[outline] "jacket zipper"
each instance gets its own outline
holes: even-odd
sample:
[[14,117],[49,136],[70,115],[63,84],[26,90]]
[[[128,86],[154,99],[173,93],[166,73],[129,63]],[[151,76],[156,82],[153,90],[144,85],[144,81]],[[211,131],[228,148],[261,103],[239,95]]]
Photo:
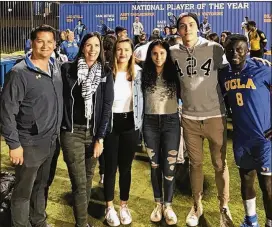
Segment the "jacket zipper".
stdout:
[[71,118],[72,127],[71,132],[72,134],[73,132],[73,114],[74,102],[74,98],[72,93],[73,89],[75,86],[77,82],[77,80],[73,86],[72,85],[71,92],[71,96],[73,101],[72,104]]
[[[95,95],[95,101],[93,110],[94,118],[93,117],[94,121],[93,132],[93,136],[95,136],[95,113],[96,105],[97,95]],[[94,94],[93,93],[93,95],[94,95]]]

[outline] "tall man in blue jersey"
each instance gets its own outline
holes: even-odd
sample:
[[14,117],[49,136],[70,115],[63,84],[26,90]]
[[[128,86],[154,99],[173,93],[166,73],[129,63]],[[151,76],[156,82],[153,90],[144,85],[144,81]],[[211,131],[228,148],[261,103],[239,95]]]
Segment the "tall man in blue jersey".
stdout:
[[243,223],[240,227],[259,227],[256,212],[256,195],[254,187],[254,181],[257,175],[263,196],[263,201],[266,217],[266,222],[265,227],[272,227],[272,162],[271,157],[272,143],[270,139],[272,119],[271,104],[272,104],[270,91],[272,84],[271,68],[255,61],[245,58],[248,52],[247,39],[244,35],[235,34],[227,37],[225,44],[225,49],[226,57],[230,65],[224,69],[219,74],[219,80],[222,87],[222,91],[227,95],[227,99],[232,110],[233,122],[233,147],[236,164],[238,165],[241,181],[241,192],[246,215]]

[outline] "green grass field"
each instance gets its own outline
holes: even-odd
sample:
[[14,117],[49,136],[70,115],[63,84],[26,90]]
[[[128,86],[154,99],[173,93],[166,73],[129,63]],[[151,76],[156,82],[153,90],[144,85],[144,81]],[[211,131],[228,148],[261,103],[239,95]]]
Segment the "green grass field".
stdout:
[[[134,160],[133,164],[132,181],[129,205],[133,219],[131,226],[137,227],[162,226],[167,226],[164,222],[158,224],[154,224],[149,221],[150,214],[154,207],[153,197],[150,179],[150,170],[148,162],[139,160]],[[58,161],[57,171],[55,179],[50,189],[48,207],[47,206],[48,222],[54,227],[74,227],[74,219],[71,204],[70,182],[65,164],[61,154]],[[204,215],[199,226],[208,227],[219,227],[219,217],[217,196],[217,192],[214,180],[214,172],[211,164],[207,141],[205,141],[205,157],[204,170],[205,174],[203,206],[204,206]],[[242,202],[240,196],[240,182],[237,169],[233,159],[231,139],[228,143],[228,162],[230,173],[230,191],[231,199],[229,204],[235,226],[239,226],[243,218],[244,214]],[[97,171],[94,178],[92,198],[89,207],[89,221],[97,227],[103,226],[107,226],[104,221],[104,214],[103,189],[99,182],[98,166]],[[184,185],[180,190],[177,187],[173,201],[173,207],[178,217],[178,222],[177,226],[181,227],[186,226],[185,221],[186,216],[190,209],[192,204],[190,193],[188,193],[188,185]],[[1,166],[2,170],[13,171],[8,156],[8,149],[4,142],[1,143]],[[257,189],[257,211],[259,218],[260,226],[264,226],[265,219],[260,189]],[[118,182],[117,180],[115,194],[115,203],[118,210],[119,198]],[[258,187],[256,182],[256,187]]]

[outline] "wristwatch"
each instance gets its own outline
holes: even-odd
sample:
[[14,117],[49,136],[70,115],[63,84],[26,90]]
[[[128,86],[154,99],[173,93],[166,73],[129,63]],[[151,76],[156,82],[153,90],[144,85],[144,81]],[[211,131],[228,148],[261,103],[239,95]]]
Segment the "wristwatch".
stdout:
[[100,138],[96,141],[100,144],[103,144],[104,140],[103,138]]

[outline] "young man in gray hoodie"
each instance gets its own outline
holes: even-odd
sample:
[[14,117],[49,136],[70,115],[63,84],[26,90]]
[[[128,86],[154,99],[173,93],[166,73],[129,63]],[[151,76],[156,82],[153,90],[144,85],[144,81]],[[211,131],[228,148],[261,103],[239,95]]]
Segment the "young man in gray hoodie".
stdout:
[[228,207],[229,195],[229,173],[226,161],[227,127],[226,123],[225,108],[217,77],[218,69],[223,67],[227,63],[224,59],[224,52],[222,46],[198,36],[199,26],[199,22],[196,14],[192,13],[182,13],[177,21],[178,34],[182,37],[183,44],[177,44],[171,48],[171,55],[179,73],[181,89],[181,96],[183,104],[182,123],[184,131],[184,138],[190,161],[190,177],[194,204],[186,219],[187,226],[197,226],[199,223],[199,218],[203,213],[203,209],[201,201],[203,193],[203,142],[204,138],[208,138],[211,155],[212,163],[214,167],[215,175],[215,180],[218,192],[220,215],[220,224],[224,225],[226,221],[232,224],[231,215]]

